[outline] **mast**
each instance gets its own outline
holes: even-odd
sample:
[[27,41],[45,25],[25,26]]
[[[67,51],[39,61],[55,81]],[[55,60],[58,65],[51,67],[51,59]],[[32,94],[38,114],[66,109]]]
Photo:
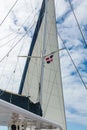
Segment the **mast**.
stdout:
[[41,59],[41,74],[40,78],[39,91],[39,99],[41,106],[42,104],[43,90],[43,83],[44,69],[44,58],[46,50],[46,32],[47,18],[47,4],[48,0],[44,0],[45,2],[45,11],[44,18],[45,16],[44,24],[44,28],[43,41],[43,47]]

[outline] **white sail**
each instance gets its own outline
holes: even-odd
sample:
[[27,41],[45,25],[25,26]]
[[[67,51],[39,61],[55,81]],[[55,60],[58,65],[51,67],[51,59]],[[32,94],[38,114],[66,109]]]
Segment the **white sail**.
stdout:
[[[41,66],[43,47],[44,35],[47,37],[45,39],[45,53],[43,59],[44,57],[44,65],[43,82],[43,86],[42,91],[43,89],[42,96],[42,104],[43,116],[59,124],[64,129],[62,130],[66,130],[65,116],[64,109],[64,105],[62,87],[61,74],[60,69],[59,50],[58,46],[57,33],[55,17],[55,10],[54,1],[52,0],[47,0],[47,9],[46,20],[44,15],[39,31],[33,50],[31,58],[29,64],[23,89],[22,94],[28,96],[30,96],[30,99],[35,102],[39,101],[38,100],[39,92],[39,88],[41,72]],[[46,30],[45,35],[44,33],[44,27],[46,21]]]

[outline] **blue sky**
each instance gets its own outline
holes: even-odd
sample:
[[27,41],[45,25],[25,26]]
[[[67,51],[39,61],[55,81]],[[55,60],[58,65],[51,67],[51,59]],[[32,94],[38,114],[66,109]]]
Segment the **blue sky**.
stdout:
[[86,130],[87,128],[87,126],[81,125],[80,124],[72,123],[69,122],[67,125],[67,130],[78,130],[76,129],[81,130]]
[[[64,98],[66,111],[67,129],[68,130],[87,130],[87,90],[86,90],[73,65],[70,58],[67,53],[66,50],[60,52],[61,63],[61,67],[63,86]],[[83,39],[76,22],[69,4],[67,0],[55,0],[56,6],[56,21],[58,29],[58,33],[61,35],[62,41],[58,36],[60,48],[63,47],[62,39],[69,52],[72,58],[82,77],[82,78],[86,85],[87,83],[87,50]],[[35,22],[36,22],[40,7],[41,3],[41,0],[32,0],[30,4],[30,0],[21,0],[21,3],[19,0],[18,2],[14,9],[13,9],[0,28],[0,39],[4,37],[10,33],[15,33],[15,36],[11,35],[12,38],[16,37],[17,34],[18,38],[17,41],[26,31],[29,25],[30,28]],[[80,26],[86,41],[87,41],[87,13],[86,15],[87,9],[87,0],[71,0],[72,5],[78,20]],[[0,3],[0,24],[4,18],[4,17],[8,11],[15,1],[16,0],[1,0]],[[1,45],[6,44],[7,40],[6,37],[0,44],[0,56],[6,55],[5,54],[5,53],[9,48],[5,46],[5,48],[1,50]],[[31,28],[29,34],[30,38],[27,39],[31,41],[32,36],[34,28]],[[12,64],[13,60],[11,58],[10,60],[10,64]],[[0,75],[1,80],[0,85],[1,85],[3,81]],[[4,82],[3,85],[4,90],[6,86]],[[5,68],[5,66],[3,67],[1,63],[1,69]],[[1,130],[5,130],[7,129],[2,127]],[[18,82],[14,85],[18,87]],[[7,70],[7,74],[10,78],[10,76]],[[8,77],[6,76],[5,77],[7,82]],[[8,41],[11,40],[9,36]],[[18,88],[15,87],[16,92]],[[6,62],[6,61],[7,60],[3,61]],[[1,56],[0,58],[1,61]]]

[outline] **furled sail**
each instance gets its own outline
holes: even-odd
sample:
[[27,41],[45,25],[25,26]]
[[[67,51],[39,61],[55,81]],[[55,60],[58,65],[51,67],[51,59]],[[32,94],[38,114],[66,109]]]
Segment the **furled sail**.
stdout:
[[[42,103],[43,116],[55,122],[56,122],[62,126],[63,130],[66,130],[65,118],[64,107],[63,97],[62,86],[61,78],[60,65],[59,56],[58,49],[59,51],[58,45],[57,34],[55,16],[55,10],[54,1],[52,0],[46,0],[46,6],[45,4],[45,0],[43,0],[43,2],[41,10],[39,17],[34,35],[30,49],[29,54],[29,58],[28,56],[27,61],[25,67],[24,72],[21,83],[19,93],[30,97],[30,99],[34,102],[38,102],[40,97],[41,93],[42,95]],[[42,60],[43,62],[43,73],[41,76],[41,74]],[[43,76],[42,80],[43,80],[42,86],[44,86],[41,88],[41,77],[42,76]],[[39,90],[42,89],[42,94]],[[42,44],[45,43],[45,45]],[[43,50],[43,48],[44,49],[44,53]],[[46,8],[46,13],[45,11]],[[45,26],[46,24],[46,28]]]

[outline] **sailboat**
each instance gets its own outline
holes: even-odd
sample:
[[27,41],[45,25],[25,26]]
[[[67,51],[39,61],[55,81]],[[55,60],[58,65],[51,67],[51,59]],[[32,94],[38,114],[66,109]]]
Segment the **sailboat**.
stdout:
[[9,130],[16,130],[37,129],[51,129],[66,130],[66,124],[65,113],[63,96],[62,83],[61,76],[60,63],[59,56],[59,52],[56,23],[55,8],[54,1],[52,0],[43,0],[40,12],[36,26],[35,30],[29,50],[28,56],[20,56],[21,58],[26,57],[26,61],[20,85],[18,94],[15,94],[7,91],[1,90],[0,91],[0,125],[7,126]]

